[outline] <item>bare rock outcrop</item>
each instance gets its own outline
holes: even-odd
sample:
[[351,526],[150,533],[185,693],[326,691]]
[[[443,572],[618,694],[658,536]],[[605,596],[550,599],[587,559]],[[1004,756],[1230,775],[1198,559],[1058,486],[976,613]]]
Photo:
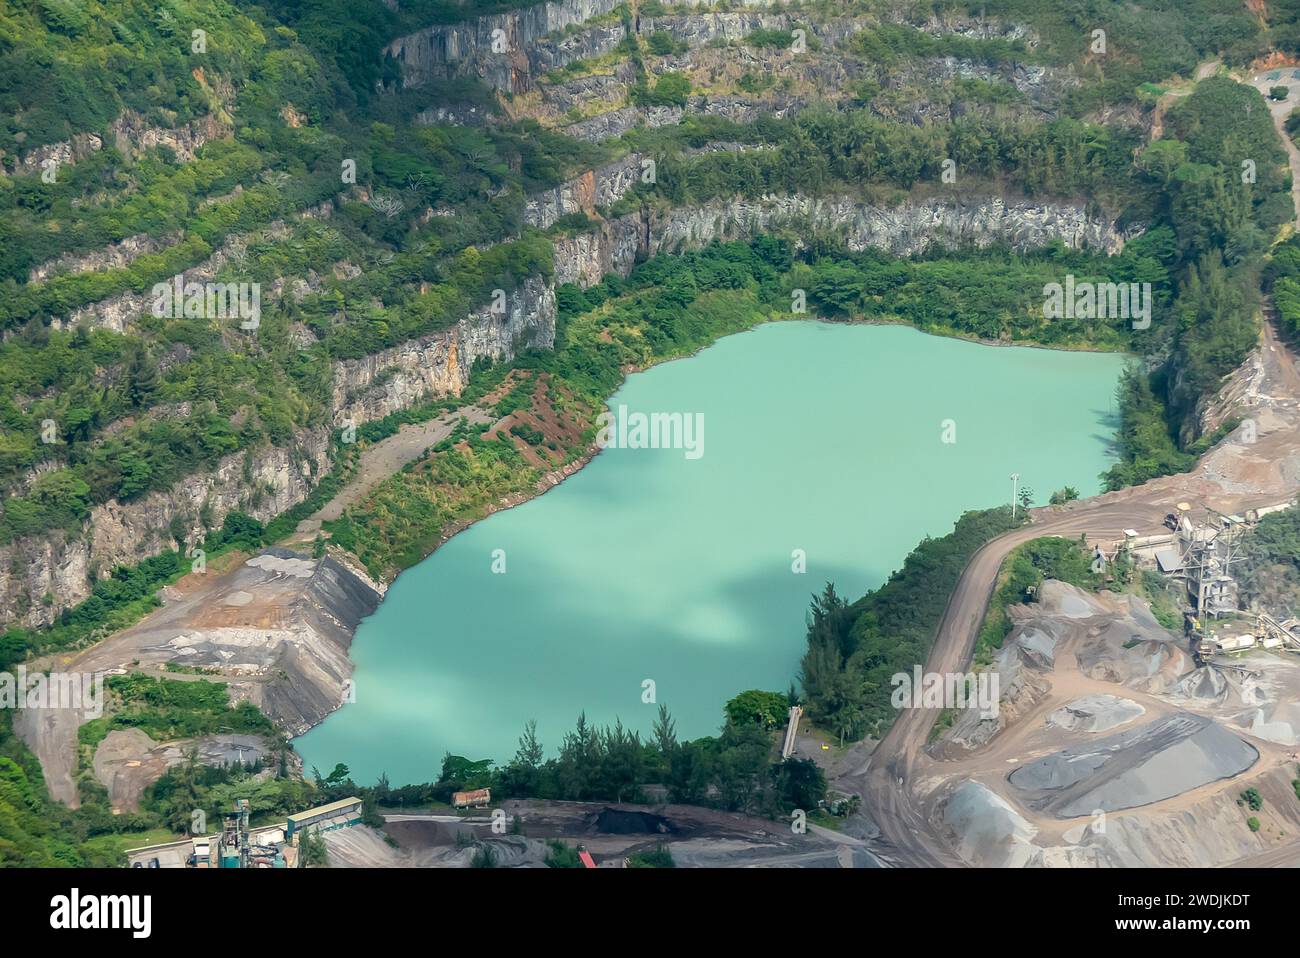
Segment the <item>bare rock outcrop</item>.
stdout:
[[526,201],[524,213],[525,224],[546,230],[562,217],[581,212],[590,213],[597,207],[608,207],[631,191],[639,181],[642,169],[643,154],[633,152],[612,163],[598,169],[588,171],[582,175],[553,188],[530,195]]
[[778,226],[803,226],[842,234],[849,249],[878,248],[899,256],[913,255],[933,246],[988,246],[1001,243],[1022,251],[1059,240],[1070,248],[1118,252],[1125,239],[1112,222],[1094,217],[1080,206],[1046,202],[1017,202],[995,197],[946,201],[935,200],[895,207],[872,206],[847,198],[828,198],[789,194],[753,199],[739,198],[705,207],[669,210],[651,222],[651,253],[672,252],[710,241],[744,239]]
[[555,287],[537,275],[506,294],[505,313],[494,312],[490,304],[479,308],[449,329],[426,335],[358,359],[341,361],[334,366],[333,405],[335,424],[360,424],[387,416],[432,396],[458,393],[467,385],[472,367],[480,360],[507,361],[526,348],[549,349],[555,341]]
[[244,450],[222,458],[213,470],[188,476],[168,489],[157,491],[123,504],[114,499],[93,508],[81,529],[73,533],[26,537],[0,547],[0,621],[34,627],[50,626],[64,608],[74,606],[89,596],[95,582],[121,564],[132,565],[174,546],[173,526],[179,519],[186,544],[202,538],[201,514],[218,528],[230,512],[237,510],[265,522],[304,500],[319,477],[328,471],[329,432],[323,428],[302,432],[293,446],[268,446]]
[[622,0],[558,0],[500,14],[476,18],[453,24],[432,26],[392,41],[383,52],[401,64],[404,88],[419,87],[431,80],[475,75],[495,89],[507,92],[524,92],[531,87],[533,76],[576,60],[608,52],[621,41],[626,33],[621,22],[604,23],[576,34],[549,36],[613,11]]
[[[133,155],[160,146],[170,149],[180,162],[189,162],[203,145],[214,140],[226,138],[230,133],[231,125],[214,114],[207,114],[177,128],[151,126],[138,112],[126,111],[113,122],[107,131],[114,147],[124,154]],[[28,175],[42,171],[50,160],[59,166],[71,165],[103,149],[106,139],[98,133],[84,132],[66,140],[37,147],[18,157],[3,157],[6,172],[11,175]]]

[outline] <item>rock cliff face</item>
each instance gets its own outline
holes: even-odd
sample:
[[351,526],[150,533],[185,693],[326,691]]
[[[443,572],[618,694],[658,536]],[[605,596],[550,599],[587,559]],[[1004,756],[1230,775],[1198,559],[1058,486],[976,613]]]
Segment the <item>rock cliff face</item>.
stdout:
[[[49,325],[55,329],[72,329],[79,325],[122,333],[141,316],[149,313],[153,306],[154,296],[151,287],[138,291],[129,291],[79,307],[65,317],[52,317]],[[228,260],[234,247],[247,240],[243,235],[231,238],[209,258],[181,273],[183,283],[205,283],[213,280]],[[112,249],[97,252],[85,258],[85,263],[92,269],[110,268],[108,261],[116,254]],[[281,228],[283,223],[275,223],[271,228]]]
[[333,408],[336,425],[360,424],[380,418],[437,395],[458,394],[468,382],[473,365],[481,359],[509,360],[522,350],[532,348],[548,349],[554,344],[556,308],[554,287],[539,276],[529,278],[518,289],[507,292],[505,313],[494,313],[489,305],[479,308],[448,330],[436,332],[356,360],[348,360],[336,363],[333,387]]
[[839,233],[852,251],[872,247],[902,256],[918,253],[933,245],[949,247],[968,245],[983,247],[1003,242],[1015,249],[1027,249],[1059,240],[1069,247],[1118,252],[1124,241],[1111,222],[1095,219],[1082,208],[1065,204],[1009,202],[998,197],[908,204],[893,208],[869,206],[850,199],[821,198],[802,195],[783,195],[754,200],[738,199],[701,208],[671,210],[652,219],[649,228],[649,255],[680,250],[716,239],[743,239],[776,226],[801,226]]
[[[151,287],[138,291],[129,291],[81,306],[65,317],[51,317],[50,326],[55,329],[72,328],[79,325],[122,332],[139,317],[152,309],[154,297]],[[281,241],[290,238],[292,230],[284,220],[274,220],[256,233],[233,234],[207,259],[181,272],[183,283],[212,281],[228,263],[237,262],[251,239]],[[141,255],[146,250],[135,248],[122,249],[122,244],[115,245],[71,260],[62,267],[79,272],[108,269]],[[295,214],[297,220],[326,219],[332,214],[333,206],[331,200]],[[285,278],[279,278],[262,291],[262,302],[276,302],[285,292]],[[38,270],[56,272],[61,268],[58,260],[40,266]],[[290,283],[290,294],[294,294],[294,287]],[[158,248],[168,244],[158,243]]]
[[[609,13],[619,4],[613,0],[562,0],[511,13],[483,17],[452,25],[436,26],[396,39],[384,51],[401,63],[404,88],[418,88],[430,80],[475,75],[491,87],[508,94],[529,91],[538,77],[573,62],[606,55],[628,36],[628,29],[621,20],[605,18],[593,23],[586,22]],[[785,14],[739,12],[735,13],[704,13],[692,16],[641,17],[631,24],[636,35],[667,32],[676,40],[697,47],[714,40],[738,41],[758,29],[790,30],[797,19]],[[833,44],[851,35],[856,26],[853,20],[839,19],[809,26],[810,35]]]
[[[115,120],[107,132],[114,147],[124,154],[137,154],[154,147],[163,146],[171,149],[181,163],[190,161],[197,150],[210,141],[224,138],[230,134],[230,125],[212,114],[205,115],[177,128],[152,127],[138,114],[128,111]],[[42,171],[46,162],[53,159],[59,166],[70,165],[104,148],[105,137],[95,133],[82,133],[69,140],[38,147],[18,157],[4,158],[5,170],[12,175],[28,175]]]
[[807,39],[814,38],[827,46],[836,46],[851,38],[857,31],[870,26],[870,21],[848,17],[836,17],[814,20],[795,14],[772,13],[757,10],[737,12],[703,13],[638,18],[636,30],[643,37],[658,32],[666,32],[676,41],[698,48],[715,41],[741,42],[749,35],[759,30],[790,32],[796,29],[804,29]]
[[965,201],[911,204],[893,208],[869,206],[850,199],[822,199],[797,194],[752,200],[738,199],[702,207],[685,207],[662,212],[640,211],[603,222],[594,230],[555,239],[555,284],[570,282],[585,287],[598,282],[607,272],[627,276],[637,261],[660,253],[675,253],[717,240],[743,240],[778,227],[838,231],[850,249],[878,248],[903,257],[935,245],[948,248],[965,245],[982,246],[1004,243],[1016,249],[1030,249],[1058,239],[1071,247],[1118,252],[1126,238],[1109,222],[1090,217],[1083,208],[1060,204],[1013,203],[994,197]]
[[[617,0],[560,0],[517,11],[427,28],[394,40],[383,52],[400,62],[403,88],[418,88],[431,80],[467,76],[479,77],[490,87],[507,94],[528,92],[547,73],[579,60],[590,60],[609,53],[632,33],[643,38],[661,32],[698,53],[712,44],[738,44],[757,30],[788,32],[800,28],[823,49],[842,49],[858,31],[876,26],[873,18],[842,16],[814,20],[780,11],[770,0],[743,0],[727,11],[677,12],[654,16],[633,13],[627,20],[610,15],[618,5]],[[950,14],[921,19],[900,10],[885,14],[891,22],[903,23],[935,36],[955,35],[971,38],[996,38],[1022,41],[1028,48],[1036,47],[1039,38],[1019,24]],[[586,120],[571,134],[588,140],[618,135],[627,128],[626,116],[602,116],[605,129],[598,134],[599,125]],[[656,65],[655,69],[688,69],[690,56],[678,63],[672,58]],[[617,101],[608,89],[599,95],[583,97],[582,103]],[[584,78],[574,82],[585,87],[608,86],[608,78]],[[755,58],[753,50],[737,46],[730,56]],[[674,4],[678,7],[704,6],[702,2]],[[822,87],[828,92],[844,84]]]
[[94,252],[65,254],[31,269],[28,278],[29,283],[43,282],[57,274],[74,274],[125,267],[140,256],[154,253],[179,241],[179,234],[172,233],[158,239],[142,234],[133,235]]
[[637,213],[604,222],[596,229],[556,239],[554,245],[554,280],[557,285],[572,283],[584,288],[597,284],[608,272],[627,277],[640,255],[644,255],[647,246],[645,228],[647,217]]
[[525,205],[524,223],[545,230],[564,216],[579,212],[591,213],[596,206],[610,206],[633,189],[640,177],[643,154],[634,152],[615,162],[528,198]]
[[964,99],[957,99],[949,103],[936,101],[914,91],[924,90],[926,84],[961,79],[1008,85],[1023,95],[1027,109],[1040,116],[1056,116],[1063,98],[1070,89],[1078,86],[1079,78],[1071,68],[1058,68],[1019,63],[986,64],[971,60],[952,57],[939,57],[921,60],[892,72],[884,83],[891,89],[908,89],[914,92],[911,103],[892,103],[890,109],[875,108],[879,115],[916,122],[927,120],[950,122],[981,108]]
[[242,451],[223,458],[214,471],[189,476],[172,487],[123,504],[113,500],[93,508],[80,533],[23,538],[0,548],[0,622],[39,627],[51,624],[62,610],[86,599],[96,579],[110,573],[115,565],[136,563],[175,546],[172,536],[172,521],[179,519],[187,544],[202,537],[201,512],[214,527],[220,526],[229,512],[237,510],[265,522],[304,500],[320,476],[329,469],[329,431],[323,428],[302,433],[293,447],[267,447]]
[[481,17],[455,24],[434,26],[394,40],[384,52],[401,63],[405,87],[419,87],[430,80],[477,75],[493,88],[507,92],[523,92],[530,88],[533,76],[575,60],[609,51],[625,36],[622,24],[618,21],[594,26],[574,36],[546,36],[614,11],[622,0],[562,0],[497,15]]

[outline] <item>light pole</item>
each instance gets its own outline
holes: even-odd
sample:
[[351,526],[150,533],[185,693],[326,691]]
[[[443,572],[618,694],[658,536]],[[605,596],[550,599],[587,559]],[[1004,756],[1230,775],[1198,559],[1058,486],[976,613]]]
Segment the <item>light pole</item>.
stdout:
[[1016,515],[1016,508],[1017,502],[1019,473],[1014,473],[1010,475],[1013,485],[1012,508],[1012,519],[1014,519]]

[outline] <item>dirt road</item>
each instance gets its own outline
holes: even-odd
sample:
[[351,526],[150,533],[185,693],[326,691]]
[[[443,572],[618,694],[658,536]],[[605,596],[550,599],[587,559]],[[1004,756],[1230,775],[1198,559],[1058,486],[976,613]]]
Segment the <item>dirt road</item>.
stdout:
[[[1262,71],[1250,77],[1248,82],[1267,98],[1269,89],[1274,86],[1286,86],[1290,93],[1285,99],[1276,101],[1268,100],[1270,113],[1287,155],[1292,175],[1292,194],[1298,221],[1300,221],[1300,153],[1285,128],[1286,119],[1294,108],[1300,103],[1300,80],[1293,76],[1296,70],[1279,68],[1274,70]],[[1268,78],[1273,73],[1278,73],[1280,78],[1273,80]]]
[[362,453],[355,473],[345,486],[313,515],[300,522],[288,544],[292,545],[310,542],[320,532],[322,523],[339,519],[347,508],[364,498],[373,488],[425,453],[428,449],[450,436],[463,418],[472,426],[498,422],[502,419],[480,404],[460,408],[423,423],[402,425],[396,433],[370,446]]
[[1300,868],[1300,841],[1282,847],[1273,849],[1232,863],[1231,867],[1238,868]]
[[[962,865],[947,843],[930,825],[928,804],[918,800],[912,790],[916,761],[942,709],[909,709],[902,712],[862,770],[840,785],[857,785],[870,816],[881,831],[879,854],[896,864],[942,866]],[[1019,545],[1038,537],[1052,535],[1074,538],[1085,532],[1092,538],[1109,541],[1122,537],[1128,527],[1146,535],[1158,531],[1167,508],[1163,507],[1120,504],[1042,521],[995,539],[977,552],[962,575],[949,600],[925,668],[927,672],[960,672],[970,658],[1002,561]]]

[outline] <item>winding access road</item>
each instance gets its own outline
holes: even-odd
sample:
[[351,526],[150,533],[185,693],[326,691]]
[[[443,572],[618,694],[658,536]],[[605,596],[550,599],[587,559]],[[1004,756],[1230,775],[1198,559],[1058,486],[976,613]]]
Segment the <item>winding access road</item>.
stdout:
[[[1247,405],[1260,408],[1261,436],[1250,446],[1229,439],[1205,456],[1191,473],[1160,478],[1139,486],[1058,507],[1031,511],[1032,523],[989,542],[975,553],[951,594],[926,663],[926,672],[948,673],[966,670],[1002,563],[1016,546],[1042,536],[1087,537],[1090,543],[1114,543],[1130,528],[1145,536],[1163,531],[1163,519],[1182,502],[1192,503],[1194,518],[1206,508],[1229,514],[1295,497],[1298,490],[1294,465],[1300,457],[1300,376],[1293,357],[1278,339],[1271,324],[1265,322]],[[906,709],[901,714],[862,767],[839,778],[838,786],[863,795],[863,810],[881,832],[872,850],[893,866],[964,866],[934,821],[935,799],[919,787],[918,764],[940,709]]]

